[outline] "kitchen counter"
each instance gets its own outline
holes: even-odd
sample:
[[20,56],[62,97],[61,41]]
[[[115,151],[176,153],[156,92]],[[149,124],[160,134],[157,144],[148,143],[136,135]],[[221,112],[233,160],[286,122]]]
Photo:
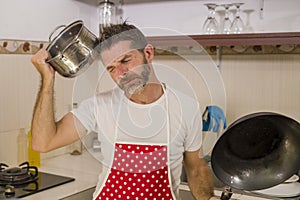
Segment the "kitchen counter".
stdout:
[[[75,178],[75,181],[68,183],[31,195],[22,199],[26,200],[42,200],[65,199],[69,199],[69,197],[75,194],[90,190],[93,191],[97,183],[98,179],[98,175],[101,170],[101,164],[86,151],[83,151],[83,155],[74,155],[66,154],[52,158],[44,160],[41,163],[40,171],[59,175],[63,176],[67,176]],[[279,198],[262,197],[262,196],[254,194],[241,191],[235,191],[234,189],[233,193],[232,200],[267,200],[274,199],[278,200]],[[181,195],[182,200],[193,200],[193,198],[186,183],[180,184]],[[222,192],[222,188],[215,188],[215,195],[220,196]],[[300,196],[295,198],[286,198],[289,200],[299,200]]]
[[[286,198],[280,198],[268,196],[267,195],[257,194],[252,192],[244,191],[233,189],[233,194],[231,198],[231,200],[300,200],[300,196],[296,197]],[[181,196],[182,200],[194,200],[194,199],[190,193],[188,185],[185,183],[184,183],[180,185]],[[216,196],[221,196],[222,192],[223,192],[223,188],[215,188],[214,192]]]
[[74,155],[66,154],[52,158],[44,160],[43,159],[40,166],[39,171],[75,178],[75,181],[58,186],[29,196],[22,199],[29,200],[48,200],[61,199],[89,189],[95,187],[97,183],[98,179],[98,175],[101,169],[101,164],[86,151],[83,151],[83,155]]
[[[267,198],[263,198],[256,195],[254,196],[247,195],[240,192],[239,193],[235,192],[234,192],[231,198],[231,200],[270,200]],[[181,196],[183,199],[184,200],[193,200],[192,196],[191,195],[189,191],[188,185],[186,184],[181,184],[180,188],[181,192]],[[222,192],[222,189],[216,188],[214,192],[216,196],[221,196]]]

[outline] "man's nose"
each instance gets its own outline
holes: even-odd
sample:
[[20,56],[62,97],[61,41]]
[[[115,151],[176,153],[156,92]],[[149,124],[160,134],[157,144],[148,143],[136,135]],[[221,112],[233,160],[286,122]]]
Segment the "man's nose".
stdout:
[[117,68],[118,72],[117,70],[118,74],[118,76],[121,77],[125,76],[128,72],[129,71],[127,67],[127,66],[121,64],[121,66],[120,64]]

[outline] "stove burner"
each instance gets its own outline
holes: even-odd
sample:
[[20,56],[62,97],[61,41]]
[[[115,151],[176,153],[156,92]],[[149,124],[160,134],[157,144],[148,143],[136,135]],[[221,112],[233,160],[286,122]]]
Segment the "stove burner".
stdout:
[[33,166],[30,166],[28,162],[25,162],[21,164],[20,163],[19,167],[8,168],[8,165],[4,164],[5,163],[0,163],[0,186],[4,186],[9,185],[14,186],[26,184],[36,181],[38,178],[38,171],[37,167]]

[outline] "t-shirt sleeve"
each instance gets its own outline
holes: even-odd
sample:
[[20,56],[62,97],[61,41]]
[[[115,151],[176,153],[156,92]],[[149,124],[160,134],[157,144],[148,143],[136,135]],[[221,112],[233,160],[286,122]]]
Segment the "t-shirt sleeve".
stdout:
[[95,109],[94,106],[94,100],[95,99],[91,98],[81,102],[78,107],[79,108],[74,109],[71,111],[75,117],[79,120],[86,129],[88,134],[89,132],[95,131],[96,121],[95,123],[95,118],[93,110]]
[[196,111],[192,119],[189,124],[188,124],[186,137],[184,145],[185,151],[194,151],[199,150],[202,144],[202,116],[201,116],[199,107],[198,105],[198,109],[194,110]]

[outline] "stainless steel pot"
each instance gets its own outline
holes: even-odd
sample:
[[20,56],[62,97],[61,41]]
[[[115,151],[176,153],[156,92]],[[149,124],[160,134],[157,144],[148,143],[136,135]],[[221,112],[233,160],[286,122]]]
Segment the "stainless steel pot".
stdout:
[[[92,33],[83,25],[83,21],[79,20],[74,22],[67,26],[63,25],[59,26],[50,34],[49,39],[50,43],[46,49],[49,53],[50,57],[47,61],[58,73],[65,77],[71,78],[76,76],[80,74],[86,70],[91,64],[94,60],[98,52],[94,49],[99,45],[99,41],[97,37]],[[65,28],[55,37],[52,41],[52,35],[61,28]]]
[[260,190],[275,186],[283,182],[298,172],[300,164],[300,124],[296,121],[288,117],[279,114],[266,112],[261,112],[248,115],[241,118],[232,124],[221,136],[214,147],[211,160],[212,168],[215,174],[224,184],[237,189],[248,190]]

